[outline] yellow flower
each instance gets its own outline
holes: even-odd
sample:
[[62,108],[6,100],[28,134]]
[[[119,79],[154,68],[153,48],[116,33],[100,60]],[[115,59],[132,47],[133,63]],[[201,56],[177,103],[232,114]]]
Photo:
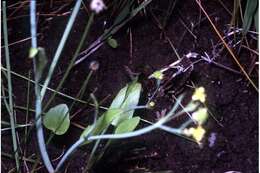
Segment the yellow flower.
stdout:
[[163,78],[163,73],[162,72],[158,70],[159,71],[155,71],[149,78],[154,78],[158,80],[162,80]]
[[200,142],[204,136],[205,132],[206,132],[204,128],[201,126],[196,127],[198,128],[194,128],[184,129],[183,134],[185,134],[187,136],[192,136],[196,141],[196,142],[200,143]]
[[203,103],[205,102],[206,96],[204,87],[198,87],[200,88],[196,88],[194,94],[192,95],[192,99],[193,101],[197,101],[197,100]]
[[155,102],[151,101],[152,102],[148,102],[150,103],[148,104],[150,108],[154,107],[155,106]]
[[200,125],[202,125],[207,119],[208,115],[207,113],[207,109],[205,108],[199,108],[196,112],[192,113],[192,118]]

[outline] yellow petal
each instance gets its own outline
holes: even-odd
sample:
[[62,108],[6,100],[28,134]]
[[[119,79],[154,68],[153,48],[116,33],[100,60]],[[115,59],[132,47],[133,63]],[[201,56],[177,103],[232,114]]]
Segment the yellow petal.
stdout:
[[205,129],[204,129],[200,126],[199,126],[195,129],[194,130],[192,136],[199,144],[200,142],[204,136],[205,132],[206,132]]
[[194,101],[198,101],[197,100],[203,103],[204,103],[206,98],[205,91],[204,87],[198,87],[200,88],[196,88],[194,93],[192,97],[193,102]]

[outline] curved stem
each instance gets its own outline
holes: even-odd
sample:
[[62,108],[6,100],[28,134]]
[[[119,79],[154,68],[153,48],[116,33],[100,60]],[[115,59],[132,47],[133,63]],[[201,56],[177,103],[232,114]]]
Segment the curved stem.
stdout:
[[[73,65],[83,45],[88,34],[89,30],[94,18],[94,13],[91,13],[90,17],[89,18],[88,22],[86,26],[83,34],[78,47],[77,48],[74,54],[72,59],[69,64],[68,68],[66,70],[64,75],[56,89],[56,91],[58,91],[59,93],[59,91],[63,85],[72,68],[73,68]],[[46,104],[44,108],[44,110],[49,106],[56,95],[56,93],[54,93]]]
[[[42,124],[42,120],[41,116],[42,110],[41,105],[42,107],[41,100],[39,83],[39,79],[38,75],[35,75],[35,90],[36,100],[35,104],[36,110],[35,117],[36,123],[36,127],[38,143],[40,151],[41,156],[43,160],[43,162],[48,171],[48,172],[53,173],[54,171],[54,169],[52,165],[46,149],[43,131]],[[32,47],[32,48],[37,49],[36,27],[36,0],[32,0],[31,2],[30,0],[30,17],[31,31],[32,43],[31,41]],[[36,67],[36,61],[34,57],[33,61],[34,69],[34,73],[36,74],[38,69]]]
[[74,143],[64,155],[58,164],[55,170],[55,172],[58,172],[61,168],[65,162],[74,151],[83,144],[86,140],[86,139],[90,133],[94,130],[97,118],[98,112],[98,103],[95,96],[93,95],[95,94],[90,94],[91,99],[92,99],[95,106],[95,110],[93,126],[92,127],[89,131],[85,138],[81,137]]
[[175,104],[171,111],[164,117],[160,119],[160,120],[152,125],[149,126],[132,132],[120,134],[107,134],[103,135],[91,136],[86,139],[89,141],[93,140],[106,139],[120,139],[129,138],[142,135],[146,133],[150,132],[161,127],[162,125],[168,121],[171,116],[173,116],[173,115],[176,110],[178,106],[178,104]]
[[75,142],[68,150],[64,155],[58,164],[55,170],[55,172],[58,172],[61,168],[65,162],[74,151],[85,142],[84,138],[79,138],[78,141]]

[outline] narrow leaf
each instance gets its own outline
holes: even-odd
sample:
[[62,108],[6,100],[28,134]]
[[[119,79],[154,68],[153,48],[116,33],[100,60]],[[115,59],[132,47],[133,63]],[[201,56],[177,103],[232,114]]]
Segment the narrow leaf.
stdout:
[[128,1],[124,8],[122,10],[119,14],[115,20],[113,25],[117,25],[121,23],[130,13],[131,7],[134,1],[130,0],[131,1]]
[[124,101],[126,97],[127,87],[128,89],[128,84],[123,88],[122,88],[112,102],[109,109],[118,108],[120,108]]
[[244,15],[243,28],[243,34],[246,34],[250,28],[252,23],[252,21],[258,7],[258,0],[248,0],[247,3]]
[[259,12],[259,8],[257,6],[257,10],[254,17],[254,22],[256,30],[256,32],[259,32],[259,15],[258,17]]
[[136,107],[139,101],[141,90],[141,84],[136,82],[132,82],[128,87],[126,92],[125,99],[122,105],[121,104],[121,109],[122,109],[128,112],[126,112],[119,117],[115,119],[112,123],[112,125],[116,126],[117,124],[126,119],[132,118],[134,111],[135,110],[127,111],[130,109],[134,109],[134,107]]

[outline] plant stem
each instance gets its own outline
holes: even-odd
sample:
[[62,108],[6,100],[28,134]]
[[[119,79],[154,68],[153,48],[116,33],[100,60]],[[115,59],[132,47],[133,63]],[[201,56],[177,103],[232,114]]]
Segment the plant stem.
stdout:
[[[90,17],[89,18],[88,22],[86,26],[83,34],[78,47],[77,48],[71,61],[70,62],[70,63],[62,79],[61,80],[61,81],[56,89],[56,91],[59,91],[61,88],[63,84],[67,78],[67,75],[68,77],[70,71],[73,67],[74,62],[76,59],[78,55],[79,54],[84,42],[85,42],[86,37],[89,31],[89,29],[93,21],[94,17],[94,13],[91,13]],[[56,93],[54,93],[51,97],[47,103],[44,108],[44,110],[48,107],[56,95]]]
[[[55,130],[53,134],[52,132],[51,134],[48,138],[47,142],[45,143],[48,145],[50,141],[51,141],[54,136],[56,132],[60,127],[64,121],[66,117],[69,113],[70,109],[71,111],[74,106],[76,102],[75,99],[70,106],[64,117],[61,121],[61,122]],[[79,92],[78,92],[76,97],[77,99],[81,99],[81,97],[80,96],[84,94],[86,87],[91,76],[93,72],[92,69],[89,74],[87,76]]]
[[[74,151],[85,142],[85,138],[81,137],[68,149],[68,150],[64,155],[58,164],[55,170],[55,172],[58,172],[61,168],[65,162]],[[92,93],[90,96],[93,101],[95,106],[95,110],[93,126],[92,127],[89,131],[89,132],[86,136],[87,138],[90,133],[94,130],[95,126],[98,113],[98,103],[94,95]]]
[[6,3],[7,2],[3,1],[3,28],[4,36],[5,52],[6,56],[4,57],[6,58],[7,74],[8,89],[9,101],[10,118],[11,130],[12,138],[14,154],[16,163],[16,168],[17,172],[21,172],[20,171],[19,154],[18,151],[16,135],[15,126],[15,120],[13,106],[12,89],[11,72],[10,59],[8,43],[8,39],[7,24],[6,7]]
[[71,15],[64,32],[62,38],[56,51],[50,67],[48,74],[46,78],[42,89],[41,90],[41,98],[42,100],[44,96],[47,88],[51,79],[52,76],[57,63],[60,57],[61,53],[63,49],[69,34],[74,23],[76,17],[80,9],[81,0],[77,0],[77,1]]
[[[90,103],[89,103],[86,101],[79,99],[75,98],[71,96],[55,90],[51,88],[47,87],[47,91],[48,90],[55,93],[68,99],[74,100],[80,103],[85,104],[89,104],[91,106],[95,106],[94,104]],[[35,81],[32,80],[24,76],[13,71],[11,71],[11,74],[21,78],[22,79],[26,80],[34,84],[35,84]],[[107,110],[108,108],[103,106],[99,106],[100,110],[101,109]],[[3,70],[4,72],[8,70],[6,68],[2,66],[1,69],[2,70]],[[17,107],[19,106],[15,106],[13,107]],[[41,84],[38,85],[42,86]]]
[[[41,156],[43,160],[43,162],[48,171],[48,172],[53,173],[54,171],[54,169],[52,165],[47,151],[46,148],[43,131],[42,124],[42,120],[41,116],[42,110],[41,105],[42,107],[40,89],[39,84],[39,80],[40,80],[37,74],[37,70],[38,70],[36,66],[36,62],[35,58],[40,58],[38,57],[34,57],[33,60],[34,69],[35,79],[35,93],[36,97],[35,106],[35,118],[36,124],[37,138]],[[37,39],[36,35],[37,31],[36,26],[36,0],[32,0],[31,2],[30,0],[30,17],[31,31],[31,35],[32,39],[31,40],[31,44],[33,49],[37,49]]]
[[59,172],[59,171],[65,162],[74,151],[81,145],[85,142],[84,138],[79,138],[68,150],[64,155],[58,164],[55,170],[55,172]]

